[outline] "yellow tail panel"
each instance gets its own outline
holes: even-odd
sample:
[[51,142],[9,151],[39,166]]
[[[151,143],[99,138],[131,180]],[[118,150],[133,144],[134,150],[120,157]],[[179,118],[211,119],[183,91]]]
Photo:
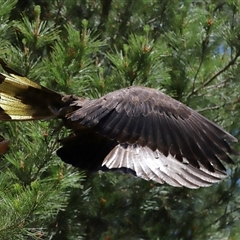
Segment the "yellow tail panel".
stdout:
[[16,74],[0,74],[0,120],[32,120],[47,119],[55,117],[55,116],[51,110],[53,108],[61,108],[62,102],[62,95],[48,89],[31,81],[25,77],[14,75]]

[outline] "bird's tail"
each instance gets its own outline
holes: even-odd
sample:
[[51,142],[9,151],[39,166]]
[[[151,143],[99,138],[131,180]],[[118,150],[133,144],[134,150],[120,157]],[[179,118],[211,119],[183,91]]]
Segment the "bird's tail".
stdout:
[[0,73],[0,120],[34,120],[54,118],[55,116],[54,111],[58,111],[62,108],[64,104],[62,100],[62,95],[42,86],[37,84],[22,76],[7,66],[1,58],[0,63],[2,67],[9,74]]

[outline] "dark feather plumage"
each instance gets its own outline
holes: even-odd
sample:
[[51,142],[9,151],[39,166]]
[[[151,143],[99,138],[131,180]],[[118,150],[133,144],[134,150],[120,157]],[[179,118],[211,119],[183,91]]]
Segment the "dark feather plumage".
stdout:
[[13,71],[1,60],[3,67],[10,75],[0,74],[0,120],[28,120],[54,118],[61,118],[66,126],[72,129],[72,135],[61,141],[62,146],[57,152],[58,156],[65,162],[82,169],[94,171],[99,170],[108,171],[117,169],[143,178],[147,180],[151,179],[160,183],[166,182],[174,186],[185,186],[191,188],[197,188],[201,186],[207,186],[219,181],[226,176],[222,161],[229,164],[234,163],[229,155],[236,153],[229,144],[238,140],[215,124],[188,107],[165,94],[154,89],[136,86],[118,90],[110,93],[98,99],[91,100],[62,95],[34,83]]

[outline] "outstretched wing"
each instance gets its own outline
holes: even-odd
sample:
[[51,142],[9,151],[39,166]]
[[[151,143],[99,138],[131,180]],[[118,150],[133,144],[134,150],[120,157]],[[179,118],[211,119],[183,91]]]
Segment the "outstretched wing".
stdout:
[[[0,59],[0,64],[10,75],[0,74],[0,120],[25,120],[46,119],[56,117],[61,118],[66,126],[71,128],[75,133],[60,142],[63,146],[56,152],[63,161],[86,170],[119,170],[130,173],[148,180],[153,180],[161,183],[165,182],[174,186],[185,186],[191,188],[196,188],[200,186],[208,186],[220,180],[226,176],[222,162],[233,163],[229,155],[237,153],[230,147],[229,143],[237,141],[234,137],[210,121],[181,103],[156,90],[142,87],[132,87],[116,91],[94,100],[82,99],[72,96],[64,96],[37,84],[18,74]],[[8,141],[3,140],[0,145],[0,154],[8,148]]]
[[[103,165],[109,169],[122,167],[129,168],[136,172],[136,175],[146,179],[149,178],[156,180],[157,178],[161,179],[157,172],[151,170],[160,168],[168,163],[172,166],[170,171],[167,174],[173,178],[177,176],[198,176],[202,175],[204,181],[204,176],[209,175],[212,182],[226,176],[218,171],[226,171],[221,162],[234,163],[228,154],[237,154],[230,146],[228,142],[235,142],[238,140],[218,126],[191,109],[161,92],[153,89],[142,87],[131,87],[110,93],[98,99],[89,101],[85,104],[79,101],[75,101],[72,105],[80,108],[68,116],[69,120],[90,128],[99,134],[120,143],[108,155],[112,157],[106,157]],[[128,154],[128,163],[120,164],[123,158],[119,157],[120,151],[122,155]],[[155,178],[149,175],[151,171],[155,173]],[[126,144],[127,148],[121,148],[122,144]],[[155,155],[161,156],[155,159]],[[142,168],[143,171],[136,171]],[[132,147],[137,145],[137,149]],[[167,181],[163,177],[162,181]]]

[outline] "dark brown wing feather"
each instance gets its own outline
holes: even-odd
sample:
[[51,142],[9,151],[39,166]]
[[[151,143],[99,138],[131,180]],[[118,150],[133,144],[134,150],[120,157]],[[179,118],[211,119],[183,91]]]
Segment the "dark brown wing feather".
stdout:
[[227,155],[235,153],[228,143],[238,141],[231,135],[216,125],[188,107],[159,91],[143,87],[132,87],[123,89],[110,93],[103,97],[89,102],[86,106],[77,101],[72,104],[80,108],[69,115],[69,119],[85,126],[90,127],[100,134],[109,138],[116,140],[120,143],[124,143],[131,144],[136,143],[142,147],[148,146],[152,151],[158,150],[166,156],[172,155],[181,162],[185,157],[191,166],[199,168],[200,164],[208,170],[213,172],[215,168],[221,170],[226,170],[221,162],[232,163],[231,158]]

